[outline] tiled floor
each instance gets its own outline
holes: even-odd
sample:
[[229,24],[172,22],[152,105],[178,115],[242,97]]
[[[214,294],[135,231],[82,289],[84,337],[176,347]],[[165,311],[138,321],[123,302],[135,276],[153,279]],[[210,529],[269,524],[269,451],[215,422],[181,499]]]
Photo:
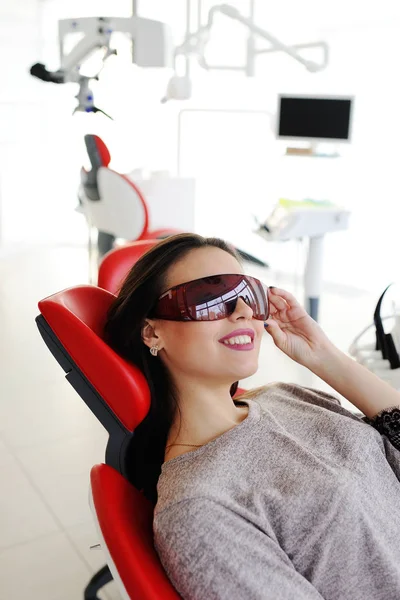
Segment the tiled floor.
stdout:
[[[101,549],[88,549],[98,542],[88,506],[89,471],[92,465],[103,460],[106,436],[101,426],[63,377],[63,373],[39,336],[34,320],[39,299],[69,286],[87,282],[87,259],[85,248],[64,247],[42,248],[0,258],[0,475],[2,486],[0,497],[0,600],[70,600],[83,598],[83,589],[90,577],[104,562]],[[321,324],[336,344],[346,351],[352,339],[370,320],[375,300],[370,294],[348,289],[339,290],[327,285],[321,308]],[[243,384],[249,387],[276,380],[289,381],[326,389],[326,385],[305,369],[297,365],[281,354],[267,335],[262,347],[259,372]],[[249,271],[272,283],[293,291],[293,285],[281,275],[249,266]],[[120,596],[112,582],[102,593],[102,598],[115,599]]]

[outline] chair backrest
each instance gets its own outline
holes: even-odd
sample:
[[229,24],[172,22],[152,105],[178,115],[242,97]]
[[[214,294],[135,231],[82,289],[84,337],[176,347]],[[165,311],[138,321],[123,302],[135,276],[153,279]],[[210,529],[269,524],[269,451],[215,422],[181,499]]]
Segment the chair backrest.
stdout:
[[110,434],[106,452],[106,462],[127,477],[126,460],[126,452],[135,429],[148,413],[150,406],[150,392],[144,376],[136,367],[116,354],[103,340],[103,330],[108,309],[114,299],[114,295],[96,286],[83,285],[67,289],[46,298],[39,302],[40,316],[36,319],[39,330],[45,342],[66,373],[66,378],[71,384]]
[[141,256],[159,242],[159,240],[140,240],[112,250],[105,255],[99,266],[98,273],[98,286],[114,294],[118,293],[120,287],[131,268]]
[[90,224],[99,230],[123,239],[136,240],[147,233],[149,220],[146,202],[139,188],[126,176],[118,173],[106,167],[102,167],[98,170],[97,181],[100,201],[94,202],[83,196],[82,201],[84,212]]
[[102,139],[98,136],[93,134],[88,134],[84,136],[84,139],[88,155],[91,163],[92,169],[96,170],[103,166],[106,167],[108,166],[111,160],[110,153],[106,145]]
[[[86,148],[91,164],[91,169],[87,171],[83,166],[81,170],[81,182],[84,193],[90,201],[99,201],[100,198],[97,181],[97,175],[100,167],[106,167],[109,165],[111,158],[107,147],[104,143],[102,139],[95,135],[91,134],[87,134],[84,138]],[[79,192],[79,196],[81,203],[83,194]]]
[[101,464],[93,467],[91,471],[91,503],[103,547],[107,556],[107,563],[124,599],[159,600],[177,600],[181,598],[170,582],[154,549],[152,524],[153,518],[153,508],[150,502],[117,472],[107,465]]

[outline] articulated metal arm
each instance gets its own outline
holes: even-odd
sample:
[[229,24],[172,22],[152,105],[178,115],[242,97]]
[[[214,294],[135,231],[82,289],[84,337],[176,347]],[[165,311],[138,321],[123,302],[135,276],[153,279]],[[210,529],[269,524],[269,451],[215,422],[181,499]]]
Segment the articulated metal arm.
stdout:
[[[201,27],[194,33],[187,36],[181,45],[176,48],[175,52],[175,56],[182,55],[188,56],[195,55],[202,67],[208,69],[216,68],[207,64],[204,55],[206,45],[210,37],[210,33],[214,20],[216,14],[219,13],[243,24],[252,33],[266,40],[271,44],[270,48],[259,50],[252,49],[252,55],[248,57],[248,62],[252,62],[256,54],[279,51],[283,52],[304,66],[311,72],[315,72],[325,69],[328,63],[328,45],[324,42],[314,42],[290,46],[285,44],[267,31],[258,26],[250,19],[244,16],[233,6],[226,4],[223,4],[212,7],[209,12],[207,24]],[[299,51],[308,48],[315,48],[320,47],[323,52],[323,57],[321,63],[317,63],[306,59],[302,57]],[[224,67],[215,67],[221,69]]]

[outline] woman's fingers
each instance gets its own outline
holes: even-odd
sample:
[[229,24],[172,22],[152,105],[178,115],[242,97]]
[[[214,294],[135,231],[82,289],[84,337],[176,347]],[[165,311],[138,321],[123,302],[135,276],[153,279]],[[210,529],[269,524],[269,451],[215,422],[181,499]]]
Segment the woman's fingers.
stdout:
[[280,288],[270,287],[268,289],[270,301],[281,311],[284,307],[294,307],[301,306],[294,296],[289,292]]
[[269,288],[268,292],[269,304],[269,313],[271,317],[280,320],[281,324],[293,322],[303,317],[307,314],[304,309],[291,293],[279,288]]
[[288,309],[289,307],[288,303],[282,298],[278,296],[271,296],[270,294],[269,299],[271,308],[273,308],[277,311]]
[[282,311],[286,311],[290,308],[289,304],[285,301],[283,297],[273,293],[273,292],[270,288],[268,292],[269,306],[269,312],[271,316]]
[[269,313],[271,317],[277,316],[279,314],[283,314],[287,312],[290,308],[289,304],[284,299],[279,296],[268,293],[269,307]]

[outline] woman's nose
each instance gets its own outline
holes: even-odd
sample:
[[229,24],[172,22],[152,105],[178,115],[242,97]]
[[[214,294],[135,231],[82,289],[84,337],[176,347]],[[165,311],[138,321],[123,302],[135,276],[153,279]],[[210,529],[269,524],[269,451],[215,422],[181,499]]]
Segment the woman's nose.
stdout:
[[244,298],[239,297],[236,303],[235,309],[234,310],[231,316],[233,319],[244,318],[251,319],[253,315],[253,311],[250,307],[243,299]]

